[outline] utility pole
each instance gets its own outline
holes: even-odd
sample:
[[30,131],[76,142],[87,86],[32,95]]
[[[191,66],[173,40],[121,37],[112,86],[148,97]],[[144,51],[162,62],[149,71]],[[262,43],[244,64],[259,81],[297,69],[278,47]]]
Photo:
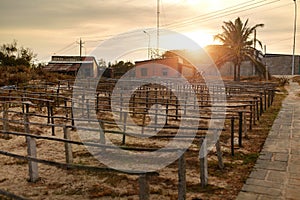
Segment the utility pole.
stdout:
[[264,52],[265,62],[266,76],[266,81],[270,80],[269,79],[268,72],[267,60],[266,58],[266,54],[267,48],[266,50],[266,45],[264,45]]
[[79,44],[79,46],[80,58],[82,55],[82,51],[83,45],[86,43],[82,42],[82,41],[81,37],[80,40],[78,44]]
[[[254,31],[254,47],[253,45],[254,49],[255,59],[257,59],[256,44],[256,28]],[[252,64],[253,69],[252,72],[253,74],[252,75],[254,76],[256,72],[255,68],[255,64],[253,62]]]
[[159,56],[159,38],[160,34],[159,30],[160,26],[160,0],[157,0],[157,49],[156,51],[157,55],[157,59]]
[[294,16],[295,14],[294,23],[294,32],[293,45],[293,49],[292,64],[292,75],[296,74],[295,73],[295,51],[296,39],[296,35],[297,23],[296,25],[297,21],[296,23],[297,19],[297,4],[296,0],[293,0],[295,5],[295,12]]

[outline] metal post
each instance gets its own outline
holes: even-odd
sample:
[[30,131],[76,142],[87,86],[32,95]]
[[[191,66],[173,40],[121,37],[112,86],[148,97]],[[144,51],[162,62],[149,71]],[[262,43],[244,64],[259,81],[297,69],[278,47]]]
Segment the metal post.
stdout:
[[295,69],[295,51],[296,41],[296,37],[297,21],[297,4],[296,0],[293,0],[295,5],[295,9],[294,24],[294,30],[293,45],[293,50],[292,65],[292,75],[294,75]]
[[147,31],[143,30],[143,31],[148,37],[148,48],[147,49],[148,59],[152,58],[152,56],[150,54],[151,50],[150,52],[150,38],[151,38],[149,33]]

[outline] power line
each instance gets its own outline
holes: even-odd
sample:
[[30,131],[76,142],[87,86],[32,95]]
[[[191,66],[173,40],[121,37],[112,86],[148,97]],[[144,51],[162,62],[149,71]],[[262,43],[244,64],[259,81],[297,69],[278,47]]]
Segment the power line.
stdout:
[[68,48],[74,45],[75,44],[77,43],[75,41],[71,43],[59,50],[54,53],[60,53],[64,51]]
[[[281,0],[274,0],[271,2],[267,2],[263,4],[262,3],[268,0],[262,0],[258,2],[253,3],[253,0],[242,3],[240,3],[236,5],[229,7],[210,13],[194,17],[181,21],[179,21],[167,24],[164,24],[163,27],[168,28],[172,27],[176,29],[188,25],[194,25],[198,20],[198,24],[199,23],[212,20],[221,17],[241,12],[247,10],[264,6],[273,3],[280,1]],[[86,42],[101,42],[106,41],[108,37],[112,37],[111,39],[117,40],[120,39],[128,38],[133,36],[131,32],[123,34],[119,36],[122,36],[120,37],[117,35],[109,35],[99,36],[99,40],[86,40]],[[256,6],[254,6],[258,4],[260,4],[260,5]],[[129,35],[125,37],[124,36],[124,35]],[[113,36],[117,36],[118,37],[113,37]]]
[[[179,24],[166,26],[167,28],[171,28],[172,27],[176,29],[177,28],[179,28],[183,26],[188,26],[193,25],[197,23],[201,23],[219,18],[246,11],[250,9],[254,9],[268,5],[279,1],[281,0],[272,0],[274,1],[264,3],[259,5],[254,5],[258,3],[256,3],[238,8],[234,9],[224,12],[224,11],[213,15],[211,14],[206,14],[209,16],[198,16],[197,19],[195,19],[185,22],[183,22]],[[258,2],[261,3],[265,1],[265,0]]]
[[[162,25],[166,27],[167,27],[176,25],[189,22],[202,17],[206,17],[208,16],[217,14],[221,12],[225,12],[226,10],[234,8],[242,5],[244,6],[249,2],[254,2],[251,0],[247,2],[246,3],[238,4],[234,6],[229,7],[219,10],[213,12],[207,13],[193,17],[183,20],[177,21],[170,23]],[[264,1],[266,0],[261,0]]]

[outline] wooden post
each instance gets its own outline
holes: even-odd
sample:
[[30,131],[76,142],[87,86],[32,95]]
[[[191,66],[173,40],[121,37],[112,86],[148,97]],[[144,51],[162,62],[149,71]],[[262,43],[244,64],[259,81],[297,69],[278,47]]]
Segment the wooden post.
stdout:
[[242,147],[242,138],[243,124],[243,112],[238,112],[239,116],[239,128],[238,133],[239,135],[238,139],[239,147]]
[[[66,159],[66,163],[69,164],[73,163],[73,159],[72,148],[71,144],[67,142],[65,142],[65,151]],[[65,127],[64,126],[63,132],[64,130],[64,139],[70,140],[71,139],[70,132],[69,128]]]
[[178,103],[179,105],[178,97],[176,97],[176,120],[178,120],[178,114],[179,106]]
[[196,109],[196,99],[198,102],[197,97],[197,93],[198,95],[197,90],[194,94],[194,109]]
[[267,94],[265,93],[267,93],[265,88],[264,91],[264,111],[266,111],[267,107]]
[[167,98],[166,109],[166,114],[165,125],[168,125],[168,120],[169,106],[169,101]]
[[188,98],[187,93],[185,93],[185,97],[183,98],[185,98],[184,105],[184,116],[186,116],[187,108],[187,102],[188,104],[187,100]]
[[[25,106],[22,102],[22,112],[24,115],[25,111],[25,107],[23,106]],[[23,95],[25,94],[23,94],[21,99],[22,101],[23,103],[24,101],[24,96]]]
[[[28,161],[29,171],[29,181],[31,182],[35,182],[39,180],[38,169],[38,163],[33,161]],[[34,138],[27,136],[26,135],[27,151],[28,157],[37,158],[36,146],[36,142]],[[24,113],[24,119],[25,133],[30,133],[29,121],[28,114],[26,113]],[[30,105],[26,104],[26,107]]]
[[234,156],[234,117],[231,117],[231,155]]
[[247,132],[248,131],[247,128],[247,115],[246,114],[248,113],[244,112],[243,117],[244,124],[243,122],[244,128],[244,132],[243,130],[245,138],[247,138],[248,137]]
[[82,101],[81,99],[82,102],[81,103],[82,117],[84,117],[84,108],[85,96],[85,92],[82,96]]
[[54,118],[53,114],[54,116],[53,111],[53,106],[51,106],[50,109],[51,120],[51,124],[52,136],[55,136],[55,131],[54,122]]
[[51,102],[47,101],[47,115],[48,113],[47,121],[48,125],[50,122],[50,114],[51,116],[50,107],[50,103]]
[[96,115],[98,113],[99,109],[99,91],[96,95]]
[[3,103],[3,132],[4,130],[3,138],[5,139],[9,139],[9,135],[6,133],[8,130],[8,121],[9,123],[8,114],[8,105],[7,103]]
[[264,110],[263,109],[263,102],[262,93],[260,96],[260,114],[261,116]]
[[259,122],[260,115],[259,112],[259,101],[257,97],[256,99],[256,117]]
[[206,140],[202,138],[201,140],[200,138],[200,149],[199,153],[200,165],[200,179],[201,187],[205,188],[208,183],[208,174],[207,157],[207,149]]
[[148,176],[147,174],[143,174],[139,176],[139,199],[142,200],[149,200],[150,193],[149,189]]
[[147,111],[149,107],[149,92],[147,88],[146,90],[146,107]]
[[120,121],[122,121],[123,113],[122,114],[123,108],[123,95],[121,90],[120,97]]
[[124,116],[123,129],[123,135],[122,144],[124,145],[125,144],[126,134],[126,130],[127,126],[126,128],[127,118],[127,112],[123,112]]
[[144,108],[142,122],[142,134],[144,134],[144,130],[146,121],[146,116],[147,110],[148,109]]
[[58,83],[57,93],[56,98],[56,105],[59,106],[59,99],[60,85],[60,80]]
[[75,123],[73,111],[74,104],[72,100],[71,102],[71,122],[72,130],[75,129]]
[[224,167],[224,165],[222,157],[222,153],[220,144],[219,139],[218,139],[215,145],[216,146],[216,150],[218,159],[218,164],[220,169],[223,169]]
[[252,130],[253,116],[253,104],[251,100],[250,105],[251,103],[250,108],[250,115],[249,128],[250,132]]
[[[31,182],[35,182],[39,180],[38,169],[38,163],[33,161],[28,161],[29,169],[29,181]],[[36,142],[34,138],[28,136],[26,137],[27,145],[27,152],[29,157],[35,158],[37,157],[36,148]]]
[[103,121],[99,121],[100,129],[100,144],[105,144],[106,143],[105,134],[105,129]]
[[67,100],[68,99],[64,98],[64,102],[65,112],[65,117],[68,118],[68,111],[67,104]]
[[186,165],[184,153],[183,153],[181,157],[179,158],[178,163],[178,200],[185,200],[186,198]]

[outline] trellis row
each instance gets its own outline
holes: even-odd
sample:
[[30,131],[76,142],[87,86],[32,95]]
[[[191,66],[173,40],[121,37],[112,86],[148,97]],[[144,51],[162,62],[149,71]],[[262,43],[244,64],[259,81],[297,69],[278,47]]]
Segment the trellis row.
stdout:
[[[69,106],[72,99],[69,96],[65,97],[58,93],[50,97],[56,97],[56,101],[59,102],[57,97],[61,98],[64,103],[63,106],[59,103],[56,103],[52,100],[33,98],[28,97],[29,92],[21,98],[23,105],[26,105],[26,111],[25,113],[23,107],[24,119],[25,132],[29,132],[29,128],[25,127],[31,123],[31,122],[25,120],[29,120],[27,114],[25,114],[29,112],[29,106],[33,106],[26,102],[25,100],[30,101],[37,101],[44,102],[42,105],[46,102],[48,112],[48,116],[38,116],[41,117],[48,117],[48,123],[44,126],[51,126],[53,136],[55,133],[55,128],[62,125],[55,125],[54,119],[57,118],[64,119],[72,122],[70,127],[74,126],[74,120],[72,116],[72,109],[74,106]],[[263,111],[265,109],[271,105],[273,100],[274,94],[274,87],[273,90],[269,88],[263,92],[258,92],[261,94],[254,97],[254,103],[249,104],[250,110],[251,116],[254,109],[256,113],[257,120],[259,120],[259,116]],[[71,145],[69,141],[70,137],[66,128],[64,129],[65,145],[66,159],[66,163],[72,163],[72,154]],[[3,133],[9,133],[8,128],[7,121],[8,112],[8,108],[11,103],[17,103],[14,101],[9,101],[11,102],[2,103],[3,111],[3,120]],[[155,90],[156,94],[154,99],[150,94],[147,99],[142,97],[136,98],[134,95],[134,100],[137,101],[145,100],[146,107],[151,101],[158,102],[162,99],[157,97],[162,94],[162,91],[158,91],[157,89]],[[34,149],[35,143],[31,136],[27,134],[28,154],[29,155],[28,159],[36,154],[36,150]],[[201,167],[201,182],[203,186],[207,184],[207,176],[206,174],[207,170],[207,164],[205,164],[205,159],[201,161],[200,166],[206,166],[206,167]],[[54,116],[53,110],[53,106],[64,107],[66,113],[66,117]],[[76,109],[83,109],[82,113],[90,113],[89,106],[85,106],[83,105],[89,105],[89,101],[91,102],[95,102],[95,99],[88,99],[82,98],[83,106]],[[29,170],[32,171],[31,175],[31,180],[35,180],[38,175],[37,173],[33,173],[38,168],[31,159],[31,165],[29,165]],[[20,100],[21,99],[15,96],[12,96],[12,92],[9,92],[9,96],[1,96],[0,99],[12,99],[16,99]],[[179,103],[171,104],[170,101],[166,103],[167,107],[173,107],[177,108]],[[101,105],[98,94],[101,93],[97,93],[96,100],[97,104],[96,106],[98,110]],[[241,115],[246,111],[238,111],[239,122],[240,124],[243,119]],[[233,128],[234,118],[230,116],[231,120],[231,134],[233,137]],[[203,105],[205,103],[209,105],[209,101],[206,97],[206,100],[201,99],[200,103]],[[172,116],[169,111],[172,111],[172,108],[167,110],[166,116]],[[30,93],[30,95],[39,95],[39,97],[48,94],[36,94]],[[123,110],[119,110],[121,118],[124,114]],[[145,177],[141,176],[140,181],[144,182]],[[234,91],[228,90],[230,95],[232,96]],[[178,166],[186,166],[181,161]],[[240,128],[239,133],[240,138],[239,143],[241,146],[241,141]],[[130,126],[130,124],[127,124],[125,119],[124,126]],[[231,137],[232,146],[231,147],[233,154],[233,142]],[[180,187],[181,192],[186,190],[184,188]],[[186,110],[188,106],[195,106],[193,105],[186,105],[185,108]],[[157,112],[155,112],[155,115],[162,115]],[[140,92],[149,92],[149,88],[145,91]],[[179,179],[183,180],[180,174]],[[180,196],[184,197],[183,192]],[[253,121],[255,125],[255,117]],[[125,138],[126,133],[123,133]],[[183,169],[178,171],[185,171]],[[147,192],[147,185],[145,190]],[[33,125],[38,123],[32,123]],[[178,118],[177,114],[175,117]],[[260,104],[260,109],[258,108]],[[178,111],[175,113],[178,114]],[[252,126],[252,123],[249,124]],[[71,113],[70,115],[67,113]],[[120,99],[123,100],[123,98]],[[220,153],[220,151],[217,152]]]

